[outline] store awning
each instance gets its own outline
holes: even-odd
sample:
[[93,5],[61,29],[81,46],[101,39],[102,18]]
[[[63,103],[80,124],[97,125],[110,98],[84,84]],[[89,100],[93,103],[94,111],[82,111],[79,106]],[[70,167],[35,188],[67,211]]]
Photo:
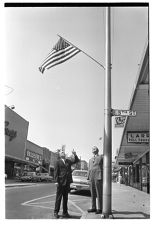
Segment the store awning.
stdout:
[[143,56],[142,59],[139,69],[138,74],[138,78],[136,84],[135,84],[130,103],[129,109],[133,111],[136,111],[136,116],[132,117],[128,116],[126,121],[121,141],[121,143],[118,154],[116,158],[116,163],[119,165],[124,165],[126,166],[131,164],[136,160],[149,149],[149,144],[150,140],[149,135],[150,126],[149,122],[150,110],[149,81],[149,60],[148,53],[149,49],[148,46],[147,46]]

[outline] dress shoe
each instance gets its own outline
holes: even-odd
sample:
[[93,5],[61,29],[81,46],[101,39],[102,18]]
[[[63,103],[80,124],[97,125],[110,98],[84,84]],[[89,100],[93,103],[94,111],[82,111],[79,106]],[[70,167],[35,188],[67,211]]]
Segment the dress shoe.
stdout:
[[96,214],[102,214],[102,210],[98,209],[95,213]]
[[58,213],[54,213],[54,216],[57,220],[59,217]]
[[87,210],[88,212],[89,213],[98,211],[95,209],[89,209]]
[[61,216],[64,218],[71,218],[71,216],[67,213],[65,213]]

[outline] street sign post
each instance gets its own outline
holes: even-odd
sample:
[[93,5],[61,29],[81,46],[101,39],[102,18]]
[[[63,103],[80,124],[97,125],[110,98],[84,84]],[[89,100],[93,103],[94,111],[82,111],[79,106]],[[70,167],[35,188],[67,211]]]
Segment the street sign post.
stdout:
[[128,110],[124,110],[112,109],[112,116],[134,116],[132,117],[136,116],[136,111]]

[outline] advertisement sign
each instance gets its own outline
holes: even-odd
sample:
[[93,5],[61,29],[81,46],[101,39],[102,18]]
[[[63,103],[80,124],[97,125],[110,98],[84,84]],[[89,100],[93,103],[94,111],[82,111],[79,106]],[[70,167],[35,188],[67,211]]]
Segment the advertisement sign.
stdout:
[[119,117],[115,117],[115,127],[124,127],[125,122],[126,118],[126,116],[117,116]]
[[28,130],[29,122],[27,121],[15,112],[9,108],[10,107],[5,106],[5,155],[10,157],[13,158],[17,158],[23,160],[24,160],[24,153],[25,153]]
[[40,164],[41,166],[42,162],[42,155],[38,154],[40,153],[32,152],[32,151],[27,149],[26,152],[25,159],[30,162],[38,164]]
[[127,132],[127,142],[130,143],[149,143],[149,132]]
[[5,136],[6,134],[9,138],[9,141],[12,141],[15,137],[16,139],[17,133],[18,132],[12,129],[10,130],[8,127],[10,122],[9,121],[5,121]]

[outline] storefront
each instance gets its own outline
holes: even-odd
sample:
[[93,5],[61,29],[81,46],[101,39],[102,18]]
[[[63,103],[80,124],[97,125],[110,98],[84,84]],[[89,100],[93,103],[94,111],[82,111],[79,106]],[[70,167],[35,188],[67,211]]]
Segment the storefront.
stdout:
[[122,182],[133,187],[145,192],[150,193],[150,133],[150,106],[149,83],[149,46],[147,45],[142,58],[138,73],[136,84],[134,86],[134,91],[131,98],[129,109],[132,111],[136,112],[136,116],[128,116],[125,121],[123,133],[121,141],[120,148],[116,157],[116,164],[121,167],[120,173],[119,173],[122,178]]
[[34,171],[38,170],[38,167],[40,171],[42,166],[43,160],[43,148],[39,146],[28,140],[27,139],[26,146],[25,157],[25,161],[26,161],[28,165],[26,165],[26,170],[29,171]]
[[5,173],[7,178],[12,178],[21,176],[25,171],[36,171],[36,167],[37,168],[42,165],[43,157],[43,148],[27,140],[29,122],[24,119],[19,115],[11,109],[9,107],[5,106]]
[[133,162],[133,166],[132,164],[128,169],[129,185],[134,187],[140,190],[145,192],[150,193],[150,155],[149,155],[150,153],[148,149],[143,155]]

